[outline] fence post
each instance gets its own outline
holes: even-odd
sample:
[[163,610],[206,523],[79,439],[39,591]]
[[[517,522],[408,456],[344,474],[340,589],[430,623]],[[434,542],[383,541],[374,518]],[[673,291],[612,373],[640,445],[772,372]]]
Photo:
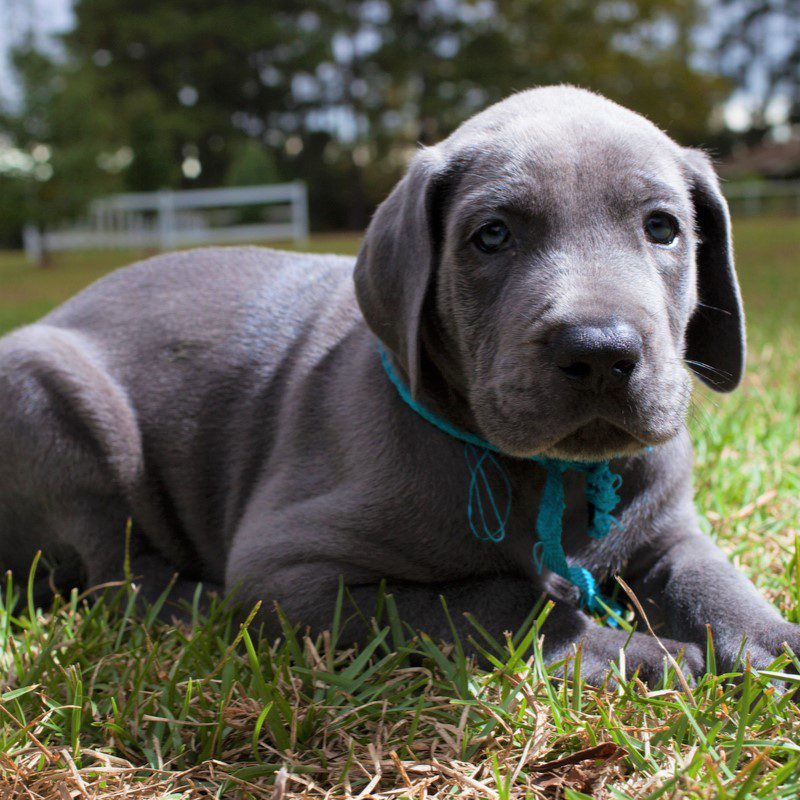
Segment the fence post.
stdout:
[[293,185],[292,203],[293,225],[293,235],[294,243],[299,246],[307,244],[309,239],[308,201],[306,184],[301,181],[296,181]]
[[26,224],[23,229],[23,242],[25,255],[28,262],[36,264],[40,263],[43,253],[43,248],[42,235],[38,228],[32,224]]
[[170,190],[160,190],[158,193],[158,216],[159,238],[159,249],[163,251],[168,250],[174,247],[176,227],[174,195]]

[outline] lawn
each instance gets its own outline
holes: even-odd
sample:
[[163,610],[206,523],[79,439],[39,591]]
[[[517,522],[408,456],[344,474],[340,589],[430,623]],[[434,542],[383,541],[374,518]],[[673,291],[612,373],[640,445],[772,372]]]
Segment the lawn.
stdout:
[[[467,663],[459,649],[406,635],[387,602],[371,646],[359,653],[337,650],[335,623],[330,634],[313,642],[289,630],[279,643],[261,640],[254,629],[236,626],[222,603],[192,626],[173,628],[132,612],[132,589],[123,585],[89,607],[75,595],[50,614],[35,610],[25,596],[0,591],[0,796],[48,798],[350,797],[603,798],[794,798],[800,795],[800,715],[794,696],[798,678],[776,687],[767,675],[747,671],[736,682],[726,675],[708,675],[688,691],[668,672],[662,686],[648,692],[635,677],[620,675],[615,689],[556,681],[560,668],[545,669],[536,656],[526,661],[527,639],[490,644],[476,627],[475,639],[492,654],[496,668],[484,672]],[[691,419],[697,454],[696,492],[709,532],[790,619],[800,622],[800,391],[800,219],[744,219],[735,224],[738,260],[749,316],[749,372],[742,389],[728,398],[699,391]],[[29,321],[110,268],[131,259],[128,253],[66,257],[44,272],[27,267],[18,254],[0,254],[0,330]],[[356,238],[313,241],[313,249],[355,252]],[[772,667],[779,672],[792,665],[786,655]]]

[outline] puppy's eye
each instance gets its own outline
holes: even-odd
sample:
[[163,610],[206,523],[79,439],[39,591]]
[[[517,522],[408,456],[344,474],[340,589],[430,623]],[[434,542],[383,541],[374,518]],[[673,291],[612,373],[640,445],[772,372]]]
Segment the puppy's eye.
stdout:
[[508,242],[510,238],[510,231],[504,223],[498,220],[494,220],[482,226],[474,235],[472,240],[478,249],[486,253],[495,253],[502,249]]
[[645,231],[649,239],[656,244],[667,245],[672,243],[675,239],[678,233],[678,224],[674,217],[663,212],[654,212],[647,217],[644,224]]

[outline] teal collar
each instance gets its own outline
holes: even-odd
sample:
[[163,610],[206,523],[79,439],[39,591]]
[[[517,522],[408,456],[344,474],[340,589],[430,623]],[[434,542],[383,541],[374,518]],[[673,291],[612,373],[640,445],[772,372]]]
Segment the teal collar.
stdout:
[[[611,472],[608,461],[590,462],[571,461],[535,456],[523,457],[545,468],[546,478],[535,526],[537,541],[533,548],[533,561],[539,573],[545,567],[573,584],[579,591],[581,603],[588,611],[602,613],[616,606],[600,595],[594,578],[587,569],[567,562],[562,542],[565,505],[563,475],[568,469],[586,474],[586,498],[593,511],[588,536],[597,539],[605,537],[613,527],[621,527],[612,514],[619,501],[617,491],[621,484],[620,476]],[[504,468],[494,455],[505,455],[497,447],[477,435],[461,430],[435,414],[416,401],[405,384],[395,371],[384,347],[379,344],[379,353],[385,371],[404,402],[431,425],[465,444],[465,456],[470,474],[467,514],[471,530],[477,538],[497,542],[504,538],[512,504],[510,481]],[[489,470],[499,475],[505,491],[505,501],[498,503],[489,480]]]

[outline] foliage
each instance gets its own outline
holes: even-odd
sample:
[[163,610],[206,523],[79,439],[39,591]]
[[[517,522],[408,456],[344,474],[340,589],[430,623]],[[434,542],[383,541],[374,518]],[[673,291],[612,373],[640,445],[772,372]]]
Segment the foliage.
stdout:
[[101,168],[102,156],[112,140],[113,114],[109,106],[95,102],[96,87],[90,76],[58,64],[28,43],[15,51],[13,62],[22,87],[22,104],[14,114],[6,113],[0,116],[0,126],[13,143],[22,148],[28,163],[20,162],[20,169],[0,172],[0,180],[6,189],[0,210],[7,205],[13,218],[21,216],[43,228],[83,213],[89,200],[118,186],[115,176]]
[[785,116],[787,123],[800,124],[800,2],[796,0],[721,0],[719,17],[720,23],[719,40],[714,48],[718,54],[720,72],[728,76],[747,93],[753,113],[752,127],[755,133],[762,135],[769,130],[768,110],[774,101],[783,101],[787,105]]
[[274,156],[267,150],[252,140],[246,140],[240,144],[229,165],[225,179],[225,184],[232,186],[243,186],[276,183],[281,179]]
[[[337,0],[271,0],[268,8],[255,0],[241,0],[234,7],[206,0],[75,0],[75,28],[63,37],[66,58],[57,62],[38,52],[30,41],[17,49],[15,63],[22,81],[23,106],[5,111],[0,126],[25,153],[42,142],[52,149],[52,178],[26,181],[32,211],[40,222],[68,219],[81,209],[87,198],[116,187],[136,191],[192,185],[220,185],[231,176],[236,159],[260,146],[283,179],[304,178],[309,184],[315,226],[362,228],[372,209],[397,178],[417,144],[437,141],[475,111],[521,88],[543,83],[572,82],[596,89],[644,113],[687,144],[707,141],[709,113],[728,93],[727,83],[694,67],[697,50],[693,33],[703,17],[701,0],[594,2],[587,0]],[[181,169],[187,159],[197,160],[203,171]]]

